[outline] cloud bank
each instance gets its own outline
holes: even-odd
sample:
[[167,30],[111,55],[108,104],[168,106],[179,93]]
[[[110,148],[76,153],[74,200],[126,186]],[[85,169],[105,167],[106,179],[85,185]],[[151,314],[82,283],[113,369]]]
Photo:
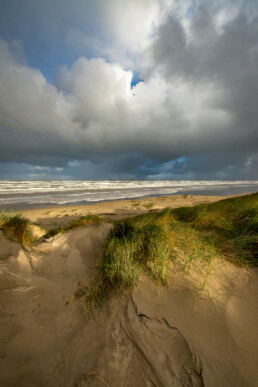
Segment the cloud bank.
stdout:
[[[29,32],[20,27],[20,31],[13,31],[20,40],[8,39],[4,30],[0,42],[0,176],[6,178],[18,175],[33,178],[116,178],[215,179],[219,178],[250,179],[257,177],[258,97],[258,5],[251,1],[225,2],[219,1],[203,2],[185,1],[179,3],[148,0],[140,2],[78,2],[78,9],[65,0],[63,8],[58,0],[54,3],[52,15],[62,10],[55,21],[50,18],[50,25],[44,26],[47,11],[51,10],[50,2],[45,1],[39,17],[39,10],[30,4],[25,15],[33,20],[31,27],[42,47],[48,41],[51,49],[55,46],[67,51],[67,58],[56,66],[51,82],[44,75],[46,68],[32,67],[33,56],[27,58],[26,45],[33,45],[28,36]],[[132,86],[132,81],[135,74],[142,80]],[[6,4],[6,15],[13,15]],[[36,24],[41,26],[41,39]],[[74,59],[71,64],[71,52]]]

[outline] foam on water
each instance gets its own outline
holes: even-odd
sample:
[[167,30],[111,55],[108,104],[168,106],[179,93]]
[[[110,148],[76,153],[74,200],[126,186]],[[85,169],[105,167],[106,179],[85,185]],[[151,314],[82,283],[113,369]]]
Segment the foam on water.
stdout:
[[107,181],[109,180],[101,181],[73,181],[69,180],[59,181],[14,181],[2,180],[0,183],[0,194],[15,193],[51,192],[56,191],[91,190],[114,189],[158,188],[160,187],[183,188],[195,188],[214,186],[228,186],[241,185],[246,186],[256,184],[258,184],[258,181],[171,181],[167,180],[149,181]]
[[258,187],[258,181],[170,181],[166,180],[160,181],[108,181],[110,180],[94,181],[87,180],[81,181],[68,180],[60,181],[14,181],[2,180],[0,183],[0,206],[10,205],[24,203],[29,206],[38,204],[42,205],[46,204],[57,205],[73,203],[90,202],[94,202],[106,200],[114,200],[154,195],[162,195],[179,194],[183,192],[191,193],[200,192],[210,194],[227,192],[226,194],[253,192],[257,191]]

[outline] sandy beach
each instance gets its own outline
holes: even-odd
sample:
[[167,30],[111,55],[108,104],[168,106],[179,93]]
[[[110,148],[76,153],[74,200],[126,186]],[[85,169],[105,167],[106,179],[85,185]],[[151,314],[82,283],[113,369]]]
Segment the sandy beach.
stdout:
[[127,217],[162,209],[168,207],[175,208],[185,206],[190,206],[203,203],[209,203],[221,200],[226,197],[216,196],[186,195],[173,195],[169,196],[153,197],[148,198],[144,197],[139,199],[125,200],[108,201],[85,205],[69,206],[63,206],[16,211],[31,221],[37,223],[44,228],[49,229],[67,224],[70,221],[76,219],[80,216],[93,215],[99,215],[105,218],[120,219]]
[[[102,243],[112,226],[111,222],[101,222],[41,240],[33,249],[23,249],[20,244],[8,240],[0,230],[0,334],[0,385],[4,387],[55,386],[173,386],[246,387],[257,386],[257,367],[258,341],[257,322],[258,272],[256,268],[241,268],[226,262],[214,260],[210,267],[205,289],[202,293],[198,293],[199,282],[203,280],[201,272],[190,271],[187,276],[183,274],[173,275],[172,270],[168,287],[159,287],[146,277],[142,277],[138,285],[131,291],[124,291],[120,297],[114,297],[94,314],[94,318],[85,317],[84,306],[76,295],[79,289],[87,289],[93,281]],[[93,205],[61,207],[22,211],[22,215],[47,230],[60,226],[83,215],[95,214],[110,219],[117,219],[171,207],[190,206],[201,203],[212,203],[222,198],[211,196],[181,196],[173,196],[97,203]]]

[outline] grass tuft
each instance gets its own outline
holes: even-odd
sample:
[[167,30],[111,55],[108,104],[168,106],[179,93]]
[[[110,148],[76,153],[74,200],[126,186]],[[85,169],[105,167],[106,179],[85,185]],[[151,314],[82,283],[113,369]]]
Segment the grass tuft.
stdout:
[[[215,246],[220,252],[226,256],[230,256],[235,263],[250,264],[258,265],[258,236],[257,232],[258,228],[258,193],[232,198],[209,204],[203,204],[192,207],[183,207],[173,210],[173,214],[178,221],[186,223],[193,229],[197,230],[208,240],[212,240]],[[230,248],[232,254],[227,254]]]
[[88,215],[86,216],[82,216],[77,219],[71,221],[65,226],[61,226],[50,230],[42,237],[47,238],[49,238],[54,236],[58,234],[59,233],[63,233],[70,230],[80,227],[82,227],[90,223],[98,223],[102,220],[101,219],[99,216],[95,215]]
[[149,203],[142,205],[147,209],[149,209],[153,207],[154,205],[154,203]]
[[29,225],[29,221],[21,216],[21,215],[10,212],[0,211],[0,228],[3,232],[5,236],[13,241],[20,243],[23,247],[28,246],[32,246],[36,240],[28,226]]

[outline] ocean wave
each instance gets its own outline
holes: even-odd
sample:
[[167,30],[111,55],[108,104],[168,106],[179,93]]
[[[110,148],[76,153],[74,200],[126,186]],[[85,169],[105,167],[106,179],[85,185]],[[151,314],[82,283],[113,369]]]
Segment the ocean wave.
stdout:
[[137,198],[147,196],[153,196],[179,194],[183,193],[196,194],[196,193],[207,194],[230,195],[258,191],[258,181],[166,181],[106,181],[0,181],[0,207],[16,205],[21,207],[24,203],[27,206],[46,205],[60,205],[80,203],[89,203],[101,201]]
[[191,181],[187,180],[183,181],[158,180],[150,181],[110,181],[106,180],[98,181],[68,181],[66,180],[60,181],[9,181],[5,180],[0,182],[0,194],[18,194],[52,192],[60,191],[64,192],[71,191],[81,191],[85,190],[92,191],[107,189],[113,190],[114,189],[126,190],[131,189],[165,188],[165,187],[173,189],[186,188],[197,189],[210,187],[231,186],[248,186],[258,184],[258,181]]

